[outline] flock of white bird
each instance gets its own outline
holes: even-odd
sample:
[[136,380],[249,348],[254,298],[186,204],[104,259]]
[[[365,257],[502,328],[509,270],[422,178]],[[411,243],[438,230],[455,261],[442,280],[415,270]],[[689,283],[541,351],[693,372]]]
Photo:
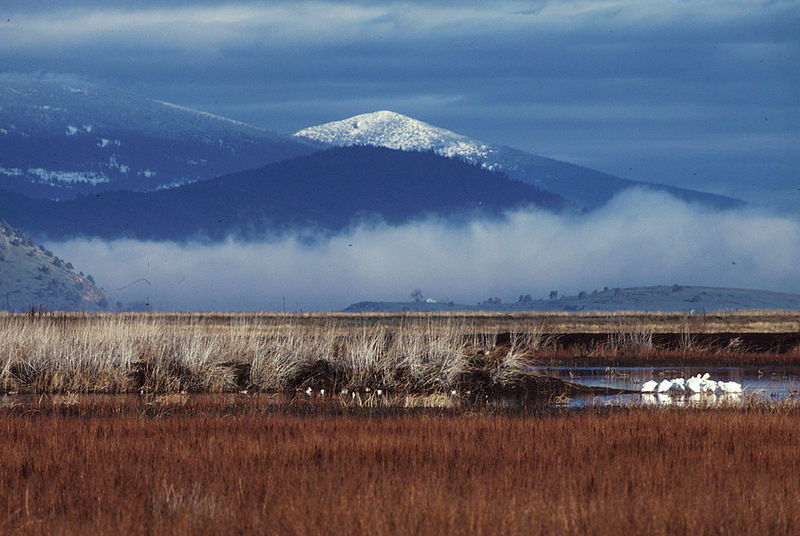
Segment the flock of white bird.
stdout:
[[688,379],[678,378],[670,380],[664,379],[660,381],[651,380],[642,384],[641,393],[680,394],[715,394],[720,391],[723,394],[735,394],[742,393],[742,385],[733,381],[717,381],[710,379],[710,374],[706,373],[703,375],[697,375]]

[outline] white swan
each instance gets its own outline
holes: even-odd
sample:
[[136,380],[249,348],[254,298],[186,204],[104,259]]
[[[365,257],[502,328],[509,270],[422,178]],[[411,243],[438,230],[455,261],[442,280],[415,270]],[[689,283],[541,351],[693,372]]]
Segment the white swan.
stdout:
[[663,392],[664,393],[659,393],[656,395],[659,403],[663,405],[671,404],[673,400],[671,395],[667,393]]
[[723,381],[718,382],[718,386],[723,393],[742,393],[742,385],[734,381],[725,382]]
[[646,393],[650,393],[654,392],[659,384],[655,380],[651,380],[646,382],[642,385],[641,392]]
[[685,380],[681,377],[682,378],[677,378],[672,380],[672,390],[684,392],[686,391]]
[[659,394],[659,402],[666,402],[666,398],[662,400],[661,396],[676,395],[680,396],[689,395],[689,401],[695,400],[702,396],[706,402],[716,400],[715,393],[720,392],[725,395],[742,393],[742,385],[733,381],[718,381],[710,379],[710,372],[702,375],[698,374],[688,379],[678,378],[670,380],[664,379],[659,382],[652,380],[645,382],[640,389],[643,394],[655,393]]
[[[705,403],[714,403],[717,399],[716,393],[720,392],[723,399],[728,394],[731,399],[742,393],[742,384],[732,381],[712,380],[709,372],[702,375],[698,374],[688,379],[678,378],[671,380],[664,379],[659,382],[652,380],[642,383],[642,393],[645,403],[653,404],[657,402],[661,404],[668,404],[672,402],[672,395],[678,396],[676,402],[682,404],[689,402],[696,402],[701,400]],[[652,396],[657,393],[659,398]]]
[[686,382],[686,388],[690,391],[694,393],[698,393],[702,391],[703,387],[704,380],[699,375],[689,378]]
[[665,393],[669,391],[672,387],[672,381],[670,380],[664,379],[658,384],[657,391],[660,393]]

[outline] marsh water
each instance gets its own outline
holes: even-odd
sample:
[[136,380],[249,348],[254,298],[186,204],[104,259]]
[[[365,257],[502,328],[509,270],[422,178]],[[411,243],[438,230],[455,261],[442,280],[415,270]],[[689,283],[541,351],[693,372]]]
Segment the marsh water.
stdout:
[[[800,367],[760,366],[608,367],[596,366],[551,366],[547,367],[531,367],[527,370],[581,385],[626,390],[618,394],[593,394],[566,396],[534,401],[526,398],[501,396],[474,401],[462,395],[437,395],[427,402],[424,396],[419,401],[423,407],[445,407],[454,408],[470,406],[476,403],[510,409],[531,404],[558,407],[576,407],[625,405],[682,406],[704,406],[742,404],[754,399],[763,402],[800,401]],[[280,393],[253,393],[145,395],[135,394],[66,394],[44,395],[22,394],[0,394],[0,407],[19,406],[35,406],[43,403],[66,406],[82,402],[113,400],[119,403],[140,401],[155,408],[184,405],[190,400],[196,403],[215,398],[237,404],[246,399],[248,405],[263,407],[309,403],[355,405],[362,407],[408,407],[408,397],[394,397],[389,392],[378,398],[375,393],[360,393],[357,401],[346,397],[315,392],[310,396],[299,392],[294,394]],[[643,383],[650,380],[684,378],[709,373],[711,379],[741,383],[743,390],[742,394],[702,394],[676,395],[640,392]]]
[[[583,385],[636,391],[632,393],[612,395],[589,395],[572,397],[567,405],[580,406],[602,403],[638,403],[663,405],[693,403],[735,402],[750,397],[756,397],[764,401],[777,401],[795,398],[800,398],[800,367],[748,366],[713,366],[709,367],[695,366],[671,367],[569,367],[552,366],[530,368],[534,372],[550,375],[566,381]],[[672,379],[681,377],[685,378],[710,373],[710,379],[739,382],[743,389],[742,395],[730,395],[726,394],[706,395],[672,396],[665,394],[643,394],[639,392],[643,383],[652,380]]]

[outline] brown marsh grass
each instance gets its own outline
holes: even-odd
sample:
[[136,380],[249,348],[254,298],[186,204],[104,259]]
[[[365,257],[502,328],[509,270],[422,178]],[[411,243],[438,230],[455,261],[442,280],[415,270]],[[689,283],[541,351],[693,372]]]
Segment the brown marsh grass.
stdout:
[[470,389],[469,382],[482,381],[484,386],[511,385],[525,375],[526,365],[576,361],[611,364],[711,362],[718,363],[800,363],[800,315],[786,312],[725,313],[714,317],[645,313],[572,314],[403,314],[399,315],[307,314],[37,314],[22,315],[0,314],[0,391],[113,393],[128,392],[221,392],[241,390],[291,391],[308,387],[355,391],[382,389],[400,393],[445,393],[455,389]]
[[537,416],[431,411],[343,414],[311,408],[291,411],[218,404],[210,397],[173,397],[142,403],[142,397],[111,398],[105,403],[70,403],[0,409],[0,532],[6,534],[226,534],[230,533],[311,534],[795,534],[800,523],[800,415],[796,408],[699,411],[634,409],[547,414]]

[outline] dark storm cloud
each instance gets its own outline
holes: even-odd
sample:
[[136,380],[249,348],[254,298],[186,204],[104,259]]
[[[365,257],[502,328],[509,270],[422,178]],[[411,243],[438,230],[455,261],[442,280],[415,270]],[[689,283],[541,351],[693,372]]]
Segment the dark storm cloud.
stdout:
[[800,166],[800,47],[800,2],[735,0],[640,2],[605,0],[550,2],[343,2],[173,3],[79,2],[58,4],[10,0],[1,9],[6,21],[0,36],[0,61],[6,70],[69,72],[137,90],[145,95],[203,109],[284,132],[377,109],[392,109],[486,141],[505,144],[631,177],[705,189],[742,197],[765,195],[787,206],[798,205],[796,169]]

